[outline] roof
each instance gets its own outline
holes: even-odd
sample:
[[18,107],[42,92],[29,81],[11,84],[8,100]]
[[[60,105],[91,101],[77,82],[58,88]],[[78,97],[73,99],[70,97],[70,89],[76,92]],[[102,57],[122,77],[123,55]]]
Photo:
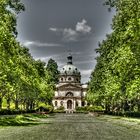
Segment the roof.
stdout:
[[76,66],[75,66],[72,64],[67,64],[60,70],[60,74],[63,75],[80,75],[80,73]]

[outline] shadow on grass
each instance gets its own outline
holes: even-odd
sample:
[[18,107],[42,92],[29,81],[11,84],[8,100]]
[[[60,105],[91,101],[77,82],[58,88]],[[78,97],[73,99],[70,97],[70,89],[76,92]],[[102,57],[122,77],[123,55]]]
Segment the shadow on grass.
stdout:
[[28,126],[37,125],[44,124],[48,124],[50,123],[41,121],[41,117],[43,119],[50,118],[50,115],[44,114],[39,114],[35,113],[33,114],[26,114],[22,115],[6,116],[0,116],[0,126]]
[[25,114],[24,117],[35,118],[48,118],[48,115],[44,114],[39,114],[33,113],[35,114]]
[[25,126],[38,125],[43,123],[39,122],[39,120],[35,119],[35,116],[29,115],[16,115],[18,116],[8,117],[0,117],[0,126]]

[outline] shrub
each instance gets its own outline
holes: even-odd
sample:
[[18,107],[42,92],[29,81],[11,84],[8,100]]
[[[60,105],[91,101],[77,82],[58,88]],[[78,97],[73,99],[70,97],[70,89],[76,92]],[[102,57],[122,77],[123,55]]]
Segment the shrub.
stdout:
[[39,106],[36,110],[37,111],[46,112],[50,113],[53,112],[53,106],[49,105],[43,105]]
[[3,109],[1,110],[0,111],[0,115],[13,115],[18,114],[31,113],[35,113],[35,110],[26,110],[28,111],[24,110],[14,110],[10,109],[12,110]]
[[92,112],[103,112],[103,108],[100,106],[85,106],[83,107],[76,107],[76,111],[79,112],[79,111],[84,112],[84,111],[87,112],[85,111]]
[[140,112],[136,112],[126,111],[127,112],[121,111],[114,112],[112,111],[106,111],[105,114],[117,116],[131,117],[140,117]]
[[60,106],[60,107],[54,110],[53,112],[56,113],[64,113],[65,112],[64,107],[65,106]]
[[92,112],[103,112],[105,110],[101,107],[103,106],[88,106],[87,109],[87,111]]
[[87,107],[85,106],[83,107],[76,107],[76,111],[87,111]]

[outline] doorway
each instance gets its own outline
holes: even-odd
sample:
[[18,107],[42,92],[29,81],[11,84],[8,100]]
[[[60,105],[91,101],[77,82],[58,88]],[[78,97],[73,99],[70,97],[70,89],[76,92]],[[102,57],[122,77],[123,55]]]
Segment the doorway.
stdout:
[[67,109],[72,109],[72,102],[73,101],[69,100],[67,102]]

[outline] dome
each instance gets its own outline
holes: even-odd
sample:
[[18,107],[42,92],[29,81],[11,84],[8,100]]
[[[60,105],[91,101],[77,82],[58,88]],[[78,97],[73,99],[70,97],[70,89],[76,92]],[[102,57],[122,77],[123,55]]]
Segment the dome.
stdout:
[[63,74],[66,75],[64,74],[71,75],[80,75],[80,73],[78,69],[77,70],[77,66],[76,68],[75,66],[71,64],[69,64],[65,65],[61,70],[60,72],[63,76]]

